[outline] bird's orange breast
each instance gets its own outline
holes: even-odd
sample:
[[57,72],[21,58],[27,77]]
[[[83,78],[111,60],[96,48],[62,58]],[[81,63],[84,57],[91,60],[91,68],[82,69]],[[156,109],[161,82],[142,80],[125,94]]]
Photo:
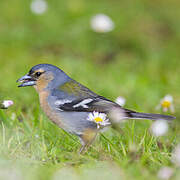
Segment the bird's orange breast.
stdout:
[[61,118],[60,118],[59,114],[56,114],[58,113],[54,111],[50,106],[48,102],[48,98],[49,92],[47,91],[41,91],[39,94],[40,103],[41,107],[51,121],[58,125],[59,127],[64,128],[61,126],[63,126],[61,122]]

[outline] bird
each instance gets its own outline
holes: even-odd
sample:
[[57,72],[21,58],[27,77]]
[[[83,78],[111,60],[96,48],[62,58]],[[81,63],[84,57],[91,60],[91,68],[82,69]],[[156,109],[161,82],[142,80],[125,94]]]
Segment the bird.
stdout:
[[62,70],[54,65],[48,64],[40,64],[33,66],[27,74],[16,81],[22,83],[17,87],[33,86],[36,90],[39,95],[40,106],[51,121],[64,130],[69,133],[78,136],[81,143],[80,153],[84,152],[92,143],[96,137],[97,134],[103,129],[112,125],[111,117],[111,113],[115,109],[121,112],[122,119],[139,119],[162,120],[167,120],[169,121],[175,119],[175,117],[167,115],[147,113],[142,113],[127,109],[122,107],[118,104],[102,96],[95,93],[91,90],[70,77]]

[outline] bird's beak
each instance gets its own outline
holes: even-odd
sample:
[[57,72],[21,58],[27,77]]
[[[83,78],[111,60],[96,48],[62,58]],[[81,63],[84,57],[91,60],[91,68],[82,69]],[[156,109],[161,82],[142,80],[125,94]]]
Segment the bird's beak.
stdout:
[[17,80],[16,82],[20,82],[23,83],[18,86],[19,87],[23,87],[36,85],[36,80],[31,77],[31,76],[27,74],[27,75],[24,76]]

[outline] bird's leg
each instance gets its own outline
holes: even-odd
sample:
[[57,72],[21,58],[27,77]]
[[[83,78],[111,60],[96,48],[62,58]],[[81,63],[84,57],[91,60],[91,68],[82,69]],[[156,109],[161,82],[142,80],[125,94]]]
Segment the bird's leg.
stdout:
[[83,154],[85,152],[87,145],[88,144],[83,144],[80,149],[79,152],[79,154]]
[[96,137],[98,132],[97,130],[93,130],[89,129],[87,130],[83,133],[84,134],[80,136],[80,140],[82,145],[80,149],[79,154],[83,154],[84,153],[86,149],[88,149],[91,144],[92,144]]

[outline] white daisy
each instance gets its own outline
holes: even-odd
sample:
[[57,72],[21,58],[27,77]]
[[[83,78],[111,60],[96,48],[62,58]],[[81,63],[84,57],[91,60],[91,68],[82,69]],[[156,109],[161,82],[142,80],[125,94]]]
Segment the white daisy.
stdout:
[[98,129],[103,126],[103,127],[112,124],[108,121],[110,120],[108,119],[106,114],[105,113],[101,113],[97,112],[93,111],[95,112],[89,113],[87,120],[95,122],[97,125],[97,127]]
[[96,31],[94,32],[102,33],[106,33],[112,31],[114,28],[114,23],[109,16],[108,16],[104,14],[98,14],[94,16],[93,16],[90,23],[92,30]]
[[169,109],[173,114],[174,112],[173,98],[172,95],[167,94],[165,97],[160,100],[160,104],[155,108],[158,109],[162,108],[163,112],[167,112]]

